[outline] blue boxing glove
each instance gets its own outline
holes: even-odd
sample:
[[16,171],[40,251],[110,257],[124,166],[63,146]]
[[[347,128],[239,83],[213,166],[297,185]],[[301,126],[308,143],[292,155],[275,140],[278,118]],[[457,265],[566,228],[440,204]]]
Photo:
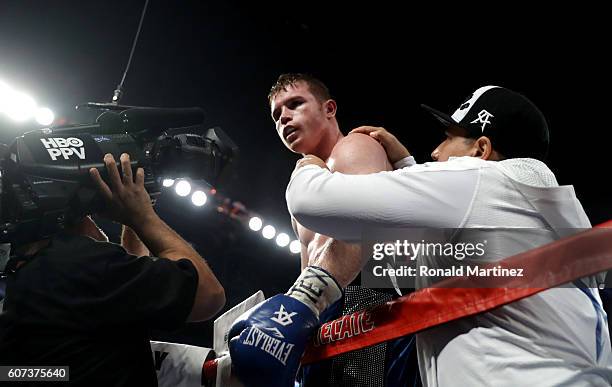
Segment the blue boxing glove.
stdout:
[[342,297],[342,290],[336,281],[325,270],[310,265],[303,271],[298,279],[286,294],[279,294],[252,308],[235,321],[229,332],[229,346],[233,372],[245,386],[286,387],[293,387],[301,358],[308,340],[319,325],[319,315],[331,305]]

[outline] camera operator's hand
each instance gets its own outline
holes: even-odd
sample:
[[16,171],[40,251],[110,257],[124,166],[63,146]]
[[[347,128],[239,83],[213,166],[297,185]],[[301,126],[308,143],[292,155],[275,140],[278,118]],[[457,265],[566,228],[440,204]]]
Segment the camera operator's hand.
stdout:
[[111,154],[105,154],[104,161],[109,175],[110,187],[105,182],[100,175],[99,171],[95,168],[90,168],[90,174],[106,202],[106,210],[102,215],[107,217],[113,220],[132,227],[147,221],[156,216],[151,203],[150,197],[144,186],[144,171],[141,167],[137,169],[135,179],[133,176],[129,155],[125,153],[121,155],[120,160],[123,176],[120,176],[115,160]]
[[[129,155],[122,154],[120,160],[124,177],[120,177],[116,163],[112,155],[108,154],[103,158],[109,175],[110,188],[105,182],[96,168],[90,169],[90,174],[97,185],[106,202],[106,211],[104,215],[129,227],[135,232],[134,238],[141,240],[154,256],[176,261],[184,259],[191,261],[198,273],[198,284],[192,310],[187,321],[200,321],[208,319],[215,315],[225,304],[225,294],[223,288],[201,256],[185,241],[164,222],[157,215],[153,209],[150,198],[144,186],[144,171],[141,167],[137,169],[135,178],[133,178]],[[136,251],[132,247],[126,246],[131,253],[138,255],[148,254]]]

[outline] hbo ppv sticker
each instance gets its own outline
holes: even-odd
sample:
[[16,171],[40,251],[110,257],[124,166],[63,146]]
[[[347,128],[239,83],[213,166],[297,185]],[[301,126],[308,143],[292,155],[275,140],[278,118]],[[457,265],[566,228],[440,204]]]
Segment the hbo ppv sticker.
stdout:
[[83,140],[73,137],[66,138],[55,137],[51,138],[44,138],[40,140],[45,147],[52,161],[56,161],[59,156],[62,156],[64,160],[70,159],[70,156],[75,155],[81,160],[85,160],[85,150]]

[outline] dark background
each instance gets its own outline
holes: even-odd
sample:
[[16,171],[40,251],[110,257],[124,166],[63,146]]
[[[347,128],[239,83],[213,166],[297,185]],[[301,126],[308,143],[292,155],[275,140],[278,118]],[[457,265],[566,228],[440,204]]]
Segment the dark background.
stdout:
[[[284,148],[273,127],[267,103],[267,91],[281,72],[309,72],[325,81],[339,103],[339,122],[343,131],[365,124],[383,126],[396,133],[420,161],[425,161],[441,137],[436,122],[419,109],[422,102],[451,113],[475,88],[492,83],[524,93],[546,114],[551,131],[550,165],[561,184],[573,184],[593,224],[609,219],[612,213],[608,178],[610,143],[607,103],[610,97],[598,98],[608,81],[609,64],[604,58],[604,13],[600,10],[575,7],[536,10],[533,5],[504,2],[472,9],[435,3],[418,7],[405,2],[378,1],[365,3],[285,2],[269,1],[252,3],[151,0],[124,90],[122,104],[171,107],[200,106],[207,112],[207,126],[221,126],[242,149],[228,180],[218,186],[219,192],[244,204],[287,233],[292,234],[283,193],[297,157]],[[92,122],[97,114],[75,111],[74,105],[89,101],[108,102],[124,71],[144,1],[0,1],[0,79],[33,95],[39,104],[48,106],[68,122]],[[198,209],[166,191],[157,208],[164,219],[198,248],[225,285],[229,308],[261,287],[268,296],[287,289],[299,273],[299,258],[208,208]],[[195,324],[171,335],[161,333],[158,338],[211,346],[212,322]],[[0,115],[0,141],[6,142],[37,125],[17,125]]]

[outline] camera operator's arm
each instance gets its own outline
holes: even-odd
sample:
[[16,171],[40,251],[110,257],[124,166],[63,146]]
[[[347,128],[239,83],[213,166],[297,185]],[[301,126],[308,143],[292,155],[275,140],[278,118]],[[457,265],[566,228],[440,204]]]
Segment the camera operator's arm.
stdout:
[[90,216],[87,216],[80,220],[80,221],[75,227],[75,231],[82,235],[87,236],[95,240],[104,242],[108,242],[109,240],[106,234],[98,227]]
[[150,252],[149,250],[140,239],[136,233],[130,227],[123,225],[122,229],[121,240],[121,244],[124,249],[130,254],[137,256],[149,256]]
[[176,261],[185,258],[189,260],[197,270],[198,276],[198,284],[194,304],[187,321],[198,321],[210,318],[218,312],[225,303],[225,294],[223,288],[201,256],[183,239],[159,218],[152,206],[150,198],[144,187],[144,171],[139,167],[134,180],[128,154],[121,154],[121,163],[123,174],[121,179],[113,155],[108,154],[103,158],[108,171],[111,189],[103,180],[96,168],[91,168],[90,173],[106,201],[107,216],[132,228],[140,239],[155,256]]

